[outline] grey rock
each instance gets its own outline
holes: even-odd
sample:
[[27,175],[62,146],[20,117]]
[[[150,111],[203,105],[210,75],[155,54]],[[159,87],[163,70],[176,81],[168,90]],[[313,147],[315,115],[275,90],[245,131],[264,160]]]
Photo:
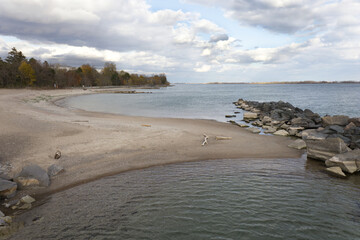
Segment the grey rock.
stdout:
[[262,122],[264,125],[268,125],[271,124],[272,119],[268,116],[264,116],[262,120]]
[[54,156],[54,159],[60,159],[61,155],[61,152],[58,150],[57,150]]
[[326,171],[330,173],[330,174],[334,176],[343,178],[347,176],[345,175],[340,167],[334,166],[336,167],[332,167],[326,168]]
[[349,118],[348,116],[340,115],[336,115],[334,116],[326,116],[322,118],[322,122],[323,126],[335,125],[346,126],[349,122]]
[[264,130],[265,128],[264,133],[273,133],[277,131],[277,128],[269,126],[264,126]]
[[252,127],[247,128],[245,129],[253,133],[259,133],[262,131],[260,129]]
[[5,221],[4,219],[0,218],[0,226],[7,226],[8,225]]
[[28,195],[27,195],[23,197],[19,200],[23,203],[30,203],[30,204],[36,201],[35,200],[35,199]]
[[0,217],[4,217],[5,215],[1,210],[0,213]]
[[288,136],[289,134],[286,130],[280,129],[282,130],[279,130],[273,133],[274,135],[283,136]]
[[348,148],[343,140],[339,138],[330,138],[326,139],[320,139],[316,140],[308,139],[305,140],[307,147],[307,156],[310,158],[326,161],[337,154],[348,152]]
[[306,148],[306,144],[304,140],[300,139],[295,140],[293,143],[292,143],[288,145],[288,147],[297,149],[301,150],[299,149],[304,149]]
[[256,113],[249,112],[245,112],[243,116],[244,119],[250,120],[254,120],[258,118],[258,114]]
[[[38,181],[40,186],[49,186],[50,184],[50,180],[48,175],[46,171],[37,165],[27,165],[29,166],[25,166],[19,174],[15,177],[15,181],[20,182],[21,182],[28,179],[36,180]],[[21,187],[25,187],[24,185]]]
[[291,124],[292,126],[308,128],[310,127],[314,127],[315,125],[315,123],[311,120],[306,118],[302,118],[298,117],[299,118],[295,118],[291,120]]
[[289,132],[289,135],[294,136],[296,135],[301,131],[305,129],[302,127],[290,127],[286,130]]
[[0,179],[0,197],[4,197],[8,198],[14,196],[16,192],[17,188],[17,184],[14,182],[2,179]]
[[308,129],[310,130],[306,130],[302,131],[302,139],[305,140],[322,140],[327,138],[329,136],[326,134],[324,134],[314,129]]
[[356,125],[354,126],[360,127],[360,118],[350,118],[349,121],[350,122],[354,123]]
[[344,133],[344,128],[338,125],[330,125],[329,128],[330,129],[338,133],[342,133],[340,134]]
[[336,166],[340,167],[343,171],[349,173],[353,173],[359,171],[360,171],[360,149],[356,150],[355,150],[347,152],[342,154],[338,154],[329,159],[325,162],[326,166]]
[[50,176],[54,176],[59,174],[60,173],[64,172],[64,168],[61,166],[55,165],[57,164],[52,164],[52,165],[48,167],[48,175]]
[[251,125],[255,126],[262,127],[263,125],[261,121],[259,120],[257,120],[251,123],[253,124]]
[[275,109],[271,111],[270,115],[271,119],[277,120],[280,121],[287,121],[293,118],[294,116],[293,112],[291,110],[285,109]]

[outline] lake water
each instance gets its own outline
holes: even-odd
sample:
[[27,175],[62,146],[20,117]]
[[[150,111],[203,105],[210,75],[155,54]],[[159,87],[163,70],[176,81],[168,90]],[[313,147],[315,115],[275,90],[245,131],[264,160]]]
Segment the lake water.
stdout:
[[220,160],[186,163],[154,167],[142,170],[133,171],[106,178],[67,190],[53,195],[49,202],[25,214],[24,218],[44,217],[40,221],[32,223],[15,235],[12,239],[142,239],[171,240],[182,239],[186,240],[211,239],[245,239],[270,240],[274,239],[339,240],[360,239],[360,176],[352,176],[347,180],[329,177],[324,171],[321,163],[302,159],[284,159]]
[[[55,194],[43,205],[25,213],[24,218],[29,219],[29,224],[11,239],[160,239],[276,239],[337,240],[360,239],[360,174],[354,175],[346,179],[331,178],[324,170],[323,163],[314,161],[303,159],[276,159],[220,160],[175,164],[128,172],[89,183]],[[203,118],[225,121],[224,115],[233,113],[236,109],[231,103],[239,98],[260,101],[287,101],[300,108],[308,108],[323,115],[328,114],[343,114],[351,116],[360,116],[360,84],[347,84],[331,85],[178,85],[167,89],[151,90],[153,94],[101,94],[82,96],[66,99],[61,103],[72,108],[131,115],[163,117]],[[40,221],[32,222],[33,217],[43,217]]]
[[96,111],[137,116],[162,117],[213,119],[220,121],[226,121],[225,115],[230,114],[237,110],[232,103],[240,98],[247,100],[260,101],[277,101],[281,100],[303,109],[307,108],[322,115],[347,115],[352,117],[356,117],[360,116],[360,84],[285,84],[263,85],[241,84],[224,84],[220,85],[204,84],[179,84],[174,86],[157,90],[149,90],[153,94],[102,94],[79,96],[66,99],[61,103],[70,107],[82,109],[90,111]]

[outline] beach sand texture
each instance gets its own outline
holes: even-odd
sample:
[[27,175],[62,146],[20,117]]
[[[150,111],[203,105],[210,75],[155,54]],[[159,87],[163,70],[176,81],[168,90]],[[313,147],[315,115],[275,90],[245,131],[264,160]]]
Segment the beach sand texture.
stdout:
[[[34,163],[45,169],[55,163],[64,167],[65,171],[52,179],[50,187],[36,189],[35,194],[46,194],[51,193],[107,176],[130,170],[165,164],[181,162],[217,159],[242,159],[247,160],[257,158],[299,158],[302,152],[286,147],[293,140],[283,137],[259,135],[251,133],[234,125],[208,120],[156,118],[125,116],[102,113],[89,112],[57,106],[54,102],[60,98],[75,95],[96,93],[97,89],[89,89],[85,91],[81,89],[47,90],[13,89],[0,89],[0,162],[12,164],[11,176],[22,170],[23,166]],[[209,136],[209,144],[202,146],[204,132]],[[61,150],[62,156],[59,160],[54,160],[54,154],[57,150]],[[222,136],[231,137],[231,140],[216,140],[215,136]]]

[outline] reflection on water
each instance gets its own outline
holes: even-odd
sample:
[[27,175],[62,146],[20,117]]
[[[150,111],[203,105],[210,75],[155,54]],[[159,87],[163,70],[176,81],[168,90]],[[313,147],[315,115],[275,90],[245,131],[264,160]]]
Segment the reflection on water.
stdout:
[[321,162],[302,159],[246,160],[223,160],[196,162],[170,165],[128,172],[96,181],[55,194],[47,203],[25,214],[25,218],[32,218],[36,216],[43,216],[43,220],[29,225],[15,236],[14,239],[85,239],[315,239],[360,239],[360,215],[359,200],[360,195],[359,174],[347,180],[330,177],[323,170]]

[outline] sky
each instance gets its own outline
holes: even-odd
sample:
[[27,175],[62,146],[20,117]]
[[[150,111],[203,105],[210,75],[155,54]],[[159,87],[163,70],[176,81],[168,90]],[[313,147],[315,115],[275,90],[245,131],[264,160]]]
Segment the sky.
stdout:
[[175,0],[34,0],[0,0],[0,57],[4,58],[13,46],[28,56],[50,63],[76,67],[88,63],[101,70],[105,62],[114,62],[119,70],[148,74],[165,72],[170,83],[243,82],[303,81],[360,81],[360,1],[355,0]]

